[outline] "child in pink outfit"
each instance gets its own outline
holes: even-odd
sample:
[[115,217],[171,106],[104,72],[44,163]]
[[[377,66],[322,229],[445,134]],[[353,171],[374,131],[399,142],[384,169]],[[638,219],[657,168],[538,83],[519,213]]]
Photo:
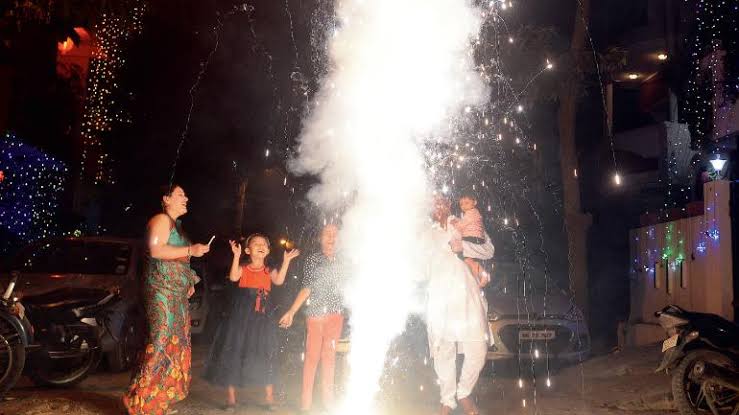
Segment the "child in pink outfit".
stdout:
[[[450,222],[461,235],[461,240],[472,244],[481,245],[485,243],[485,232],[482,215],[476,207],[477,203],[476,198],[470,194],[463,194],[460,198],[459,203],[462,214],[462,219],[454,219]],[[479,281],[483,270],[482,266],[478,258],[474,258],[467,255],[463,252],[464,261],[467,265],[475,278]]]

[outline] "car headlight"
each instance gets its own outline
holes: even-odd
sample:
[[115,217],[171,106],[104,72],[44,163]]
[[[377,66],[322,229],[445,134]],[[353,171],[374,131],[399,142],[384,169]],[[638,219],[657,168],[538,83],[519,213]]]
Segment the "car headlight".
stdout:
[[494,311],[488,311],[488,320],[491,321],[496,321],[500,319],[500,315]]

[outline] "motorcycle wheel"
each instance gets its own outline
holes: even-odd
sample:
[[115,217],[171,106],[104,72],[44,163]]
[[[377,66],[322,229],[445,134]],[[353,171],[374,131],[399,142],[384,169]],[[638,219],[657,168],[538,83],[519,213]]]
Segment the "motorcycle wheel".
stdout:
[[4,397],[8,390],[12,388],[20,377],[24,368],[26,351],[22,343],[18,341],[9,341],[0,333],[0,400]]
[[[688,353],[674,370],[671,381],[671,387],[675,403],[678,410],[681,415],[689,415],[712,414],[711,410],[707,403],[705,394],[701,391],[701,382],[695,378],[693,371],[696,364],[700,362],[705,362],[720,366],[728,367],[732,366],[732,362],[730,358],[720,353],[709,350],[696,350]],[[739,396],[736,392],[725,390],[719,390],[714,392],[721,395],[727,402],[734,402],[729,406],[723,406],[719,408],[719,414],[732,414],[735,406],[739,404]]]
[[71,358],[57,359],[51,359],[48,355],[48,350],[45,348],[38,352],[39,356],[31,360],[31,369],[29,375],[32,381],[38,386],[57,387],[61,388],[74,386],[83,380],[98,367],[102,357],[102,351],[98,344],[98,339],[91,333],[82,333],[66,343],[67,351],[77,352],[80,356]]

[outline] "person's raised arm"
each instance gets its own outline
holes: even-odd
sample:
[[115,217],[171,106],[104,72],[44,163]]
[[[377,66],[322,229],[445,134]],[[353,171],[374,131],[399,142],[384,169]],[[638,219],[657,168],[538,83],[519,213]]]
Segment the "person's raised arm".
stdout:
[[285,280],[287,272],[289,268],[290,262],[300,254],[300,250],[294,249],[293,250],[284,252],[283,261],[279,271],[272,271],[271,276],[272,283],[279,286],[283,284]]
[[233,240],[228,240],[233,254],[233,258],[229,274],[229,281],[236,282],[240,280],[241,274],[240,258],[242,250],[241,245]]

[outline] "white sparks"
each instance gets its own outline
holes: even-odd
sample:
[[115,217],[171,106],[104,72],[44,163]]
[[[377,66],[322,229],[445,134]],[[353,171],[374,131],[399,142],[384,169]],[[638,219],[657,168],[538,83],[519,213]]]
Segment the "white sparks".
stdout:
[[[353,266],[352,280],[346,289],[345,298],[352,314],[352,347],[348,358],[350,367],[345,396],[345,405],[371,413],[389,344],[403,329],[412,304],[414,281],[423,277],[422,270],[432,252],[417,249],[425,242],[430,204],[427,196],[434,185],[427,176],[419,146],[448,135],[450,117],[472,112],[490,96],[469,52],[470,42],[476,40],[482,21],[480,11],[466,2],[451,0],[384,0],[347,2],[336,0],[335,12],[342,24],[341,33],[329,40],[330,69],[316,95],[322,104],[309,114],[299,138],[300,146],[298,157],[290,162],[292,172],[318,175],[321,182],[310,190],[309,199],[325,211],[344,210],[338,244]],[[380,245],[395,253],[390,263],[377,261],[376,250]],[[394,306],[377,308],[376,298],[381,298]],[[443,162],[455,166],[464,156]],[[378,169],[378,162],[386,163],[394,169]],[[403,205],[404,213],[398,216],[398,205]],[[442,193],[449,193],[449,186],[442,185]],[[394,273],[383,272],[390,265]],[[407,22],[413,22],[413,30],[409,30]],[[394,286],[390,293],[382,287]]]

